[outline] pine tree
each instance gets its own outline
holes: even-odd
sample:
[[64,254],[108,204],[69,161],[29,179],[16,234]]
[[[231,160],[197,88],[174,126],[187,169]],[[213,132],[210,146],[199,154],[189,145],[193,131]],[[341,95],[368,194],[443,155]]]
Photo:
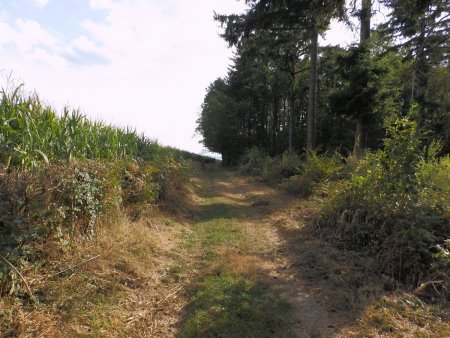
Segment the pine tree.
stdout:
[[[307,127],[307,146],[310,150],[315,147],[316,104],[317,88],[317,62],[318,34],[326,30],[332,17],[343,17],[343,8],[345,1],[337,0],[322,1],[318,0],[309,1],[305,0],[247,0],[250,7],[245,15],[239,16],[235,15],[227,16],[216,15],[216,19],[225,26],[224,38],[232,45],[238,45],[252,34],[261,30],[267,30],[271,32],[275,41],[281,32],[288,30],[295,32],[295,36],[299,42],[299,48],[309,47],[310,61],[310,68],[308,98]],[[292,122],[289,129],[289,149],[292,153]],[[290,102],[291,109],[295,106],[295,101],[291,97]]]

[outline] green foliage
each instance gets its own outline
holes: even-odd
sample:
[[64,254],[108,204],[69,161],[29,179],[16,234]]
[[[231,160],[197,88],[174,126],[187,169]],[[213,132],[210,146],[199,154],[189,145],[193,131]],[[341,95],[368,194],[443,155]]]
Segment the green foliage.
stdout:
[[313,190],[314,184],[315,182],[306,176],[300,175],[293,175],[285,180],[281,185],[286,190],[291,193],[302,197],[306,197],[310,195]]
[[313,151],[308,151],[306,160],[302,162],[299,168],[299,175],[293,175],[283,182],[282,186],[291,192],[300,195],[304,197],[309,196],[312,192],[314,187],[317,183],[330,181],[331,180],[336,180],[342,177],[344,173],[344,165],[342,159],[336,154],[332,156],[320,155]]
[[230,87],[228,83],[222,79],[218,79],[209,86],[203,103],[201,113],[197,122],[198,125],[196,131],[202,134],[203,138],[203,143],[210,151],[222,153],[222,160],[225,165],[233,165],[242,154],[242,138],[240,135],[238,126],[241,107],[239,105],[230,94]]
[[[383,138],[390,123],[408,112],[414,104],[418,104],[416,120],[423,145],[429,146],[433,141],[442,140],[444,154],[450,153],[450,136],[449,91],[450,75],[448,63],[449,8],[445,0],[385,0],[381,2],[392,11],[385,21],[375,29],[370,29],[372,1],[364,0],[347,9],[346,1],[250,0],[246,13],[229,15],[216,14],[215,18],[223,27],[222,37],[232,46],[236,47],[235,57],[226,77],[211,84],[205,97],[197,128],[206,147],[223,155],[224,164],[234,165],[239,157],[255,147],[272,156],[280,155],[291,146],[296,150],[305,148],[306,135],[316,139],[316,145],[329,152],[338,150],[345,157],[353,148],[358,159],[362,149],[377,150],[383,148]],[[318,48],[318,61],[316,70],[312,35],[325,33],[331,18],[344,19],[349,12],[360,20],[360,39],[348,47],[328,46]],[[312,86],[317,81],[317,109],[313,109],[315,100],[308,101],[314,97]],[[313,127],[311,123],[317,116],[317,125]],[[317,130],[317,135],[313,137],[312,130]]]
[[[168,187],[171,180],[171,185],[178,187],[186,183],[183,168],[189,167],[185,159],[207,161],[211,159],[175,149],[160,146],[155,142],[127,128],[123,129],[91,121],[77,111],[65,108],[60,117],[50,107],[43,104],[37,95],[25,95],[20,85],[12,90],[3,89],[0,93],[0,254],[19,267],[24,259],[31,261],[40,256],[36,245],[51,237],[59,240],[60,244],[68,247],[74,244],[75,236],[94,237],[99,216],[124,202],[128,205],[139,204],[139,210],[144,209],[146,204],[156,202]],[[18,289],[16,283],[17,277],[9,265],[0,260],[0,294],[11,293]]]
[[[102,162],[90,160],[79,160],[41,166],[30,169],[4,169],[0,171],[0,254],[20,268],[24,260],[32,262],[40,257],[39,243],[43,243],[50,238],[55,238],[64,248],[71,248],[79,237],[91,238],[97,235],[97,226],[99,218],[102,214],[122,205],[131,206],[142,212],[149,203],[154,203],[160,198],[165,186],[173,186],[178,187],[186,183],[186,177],[183,181],[178,177],[187,175],[182,170],[186,165],[169,158],[164,161],[160,159],[153,163],[124,160],[113,162]],[[15,281],[17,277],[8,265],[0,261],[0,293],[10,293],[17,289]]]
[[336,191],[329,204],[325,206],[319,223],[326,232],[347,248],[366,251],[370,254],[377,254],[380,259],[383,270],[404,281],[416,281],[430,270],[437,246],[450,236],[448,220],[444,215],[448,213],[450,192],[448,180],[449,180],[448,159],[424,161],[415,123],[403,118],[389,127],[389,135],[386,139],[384,149],[374,153],[367,154],[359,164],[350,181],[340,190]]
[[280,156],[274,157],[273,158],[267,157],[264,163],[262,174],[262,178],[266,181],[270,183],[280,183],[282,180],[292,176],[297,173],[298,173],[301,162],[300,155],[284,153]]
[[63,173],[60,168],[52,170],[52,174],[58,177],[60,184],[59,192],[54,192],[51,198],[54,202],[53,207],[58,209],[61,214],[61,223],[72,224],[72,230],[88,236],[93,236],[95,233],[95,227],[97,219],[107,205],[106,194],[111,193],[112,188],[104,177],[106,171],[111,168],[107,165],[103,165],[92,162],[80,162],[66,167]]
[[423,205],[444,206],[444,212],[449,213],[450,211],[450,157],[448,154],[446,157],[438,158],[433,158],[426,162],[422,162],[417,173],[418,179],[422,182],[422,188],[419,195],[419,204]]
[[[24,170],[14,169],[11,171],[3,170],[0,174],[0,254],[18,267],[22,265],[23,260],[32,261],[39,259],[40,253],[35,244],[40,243],[52,236],[60,240],[64,246],[69,245],[76,235],[91,237],[95,234],[95,227],[98,217],[106,209],[112,204],[117,204],[112,200],[119,196],[113,182],[105,178],[112,176],[109,171],[112,167],[95,162],[73,162],[63,165],[52,165],[31,170]],[[0,276],[1,294],[16,292],[18,289],[16,284],[17,277],[11,267],[2,261],[0,265]]]
[[121,182],[121,186],[123,193],[123,199],[125,204],[138,203],[152,203],[158,200],[161,189],[161,183],[162,177],[161,169],[150,164],[144,163],[141,165],[132,162],[126,164],[125,168],[122,169],[123,175],[123,181]]
[[268,156],[262,151],[257,148],[252,148],[247,153],[244,159],[244,163],[240,168],[244,173],[261,177],[265,181],[273,184],[278,183],[296,173],[298,173],[301,162],[300,157],[296,154],[289,155],[287,152],[279,156],[273,157]]
[[339,155],[335,154],[331,156],[326,155],[319,155],[313,151],[309,151],[307,154],[306,161],[303,162],[301,166],[301,174],[316,182],[327,180],[335,180],[339,178],[342,174],[344,166],[341,158]]
[[450,153],[450,67],[438,66],[431,70],[429,76],[430,79],[427,85],[425,95],[427,103],[426,111],[424,121],[421,123],[427,127],[429,139],[437,139],[441,141],[443,146],[442,152],[446,154]]
[[[113,182],[107,179],[110,174],[111,166],[95,162],[81,162],[62,165],[54,165],[28,170],[1,170],[0,178],[0,254],[15,264],[22,259],[32,260],[39,256],[34,245],[35,242],[41,242],[52,235],[63,237],[66,232],[73,236],[79,234],[90,237],[95,234],[95,226],[99,215],[110,206],[117,203],[118,194]],[[2,292],[9,292],[14,289],[10,279],[11,275],[10,267],[3,262],[1,280],[3,284]]]
[[348,175],[348,165],[344,165],[342,158],[337,153],[331,156],[325,155],[319,155],[314,151],[308,151],[304,162],[297,154],[289,155],[287,152],[280,156],[274,157],[267,156],[263,151],[253,148],[247,153],[244,164],[239,168],[245,173],[252,175],[259,176],[266,182],[273,184],[281,183],[281,186],[291,192],[305,197],[311,194],[316,183],[338,180]]
[[264,152],[257,148],[251,148],[247,153],[245,157],[244,163],[240,168],[244,173],[257,176],[262,174],[266,159],[267,155]]

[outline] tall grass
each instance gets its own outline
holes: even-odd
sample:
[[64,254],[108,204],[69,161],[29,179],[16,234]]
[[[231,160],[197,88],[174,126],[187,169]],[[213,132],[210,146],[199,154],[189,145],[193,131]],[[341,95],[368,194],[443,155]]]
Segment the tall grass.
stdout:
[[127,157],[137,159],[150,160],[170,150],[159,146],[157,142],[146,137],[129,128],[119,128],[99,122],[92,122],[77,110],[72,110],[65,108],[60,117],[50,106],[43,103],[36,94],[24,94],[22,86],[18,86],[14,90],[2,89],[0,93],[0,163],[10,166],[32,167],[43,161],[48,162],[76,158],[99,159],[113,160]]

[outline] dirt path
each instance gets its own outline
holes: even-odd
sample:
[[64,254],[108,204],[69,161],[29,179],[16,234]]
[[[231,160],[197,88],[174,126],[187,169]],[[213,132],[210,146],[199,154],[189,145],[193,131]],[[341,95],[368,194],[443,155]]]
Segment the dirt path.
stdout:
[[[185,308],[184,318],[180,323],[182,337],[209,336],[237,336],[298,337],[328,337],[335,333],[338,322],[342,322],[342,318],[337,318],[336,311],[331,311],[321,304],[322,300],[311,283],[303,275],[297,264],[299,259],[291,238],[285,231],[287,223],[292,227],[299,227],[298,215],[291,215],[293,199],[276,190],[249,178],[244,177],[232,172],[213,171],[205,172],[197,182],[199,187],[197,203],[199,208],[195,215],[196,222],[185,240],[189,243],[185,254],[190,256],[191,263],[186,264],[196,273],[190,276],[192,286],[190,303]],[[220,279],[232,278],[231,284],[242,279],[256,284],[264,290],[264,294],[256,293],[255,299],[249,301],[248,296],[252,297],[252,293],[244,293],[241,298],[237,297],[230,306],[220,299],[216,302],[201,298],[211,290],[215,290],[210,296],[226,299],[230,297],[230,289],[222,289],[216,285],[221,283]],[[248,304],[257,307],[266,301],[275,305],[268,312],[264,305],[254,313],[248,313],[245,308]],[[228,331],[228,326],[233,326],[236,330]],[[195,258],[189,252],[196,252]]]

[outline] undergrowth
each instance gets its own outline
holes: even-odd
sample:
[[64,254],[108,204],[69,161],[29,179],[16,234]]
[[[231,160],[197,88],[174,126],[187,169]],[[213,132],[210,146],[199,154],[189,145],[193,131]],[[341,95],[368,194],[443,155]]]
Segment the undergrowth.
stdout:
[[303,161],[296,155],[285,155],[271,159],[257,149],[253,149],[248,153],[246,163],[240,168],[243,172],[259,176],[264,181],[277,184],[297,196],[308,197],[323,207],[314,217],[318,234],[328,239],[341,249],[350,250],[377,258],[379,271],[410,286],[428,285],[424,296],[436,300],[449,300],[450,243],[450,157],[437,157],[440,145],[436,143],[423,150],[420,136],[417,131],[415,123],[403,118],[389,126],[383,149],[373,152],[367,152],[360,161],[352,156],[345,158],[337,154],[331,156],[308,151]]
[[298,173],[298,169],[301,163],[301,159],[298,155],[285,153],[276,157],[270,157],[257,148],[251,148],[244,158],[243,163],[240,168],[241,171],[246,174],[260,176],[263,181],[273,184],[279,183],[280,181]]
[[[450,233],[448,213],[450,204],[450,162],[448,157],[424,159],[414,123],[405,119],[390,127],[383,150],[367,154],[359,164],[349,180],[338,189],[331,192],[329,200],[324,206],[318,221],[321,232],[332,239],[343,248],[360,251],[377,256],[382,271],[409,285],[416,285],[427,280],[435,271],[438,265],[443,277],[448,269],[448,240]],[[436,296],[447,297],[448,278],[439,278],[442,282],[437,289]]]

